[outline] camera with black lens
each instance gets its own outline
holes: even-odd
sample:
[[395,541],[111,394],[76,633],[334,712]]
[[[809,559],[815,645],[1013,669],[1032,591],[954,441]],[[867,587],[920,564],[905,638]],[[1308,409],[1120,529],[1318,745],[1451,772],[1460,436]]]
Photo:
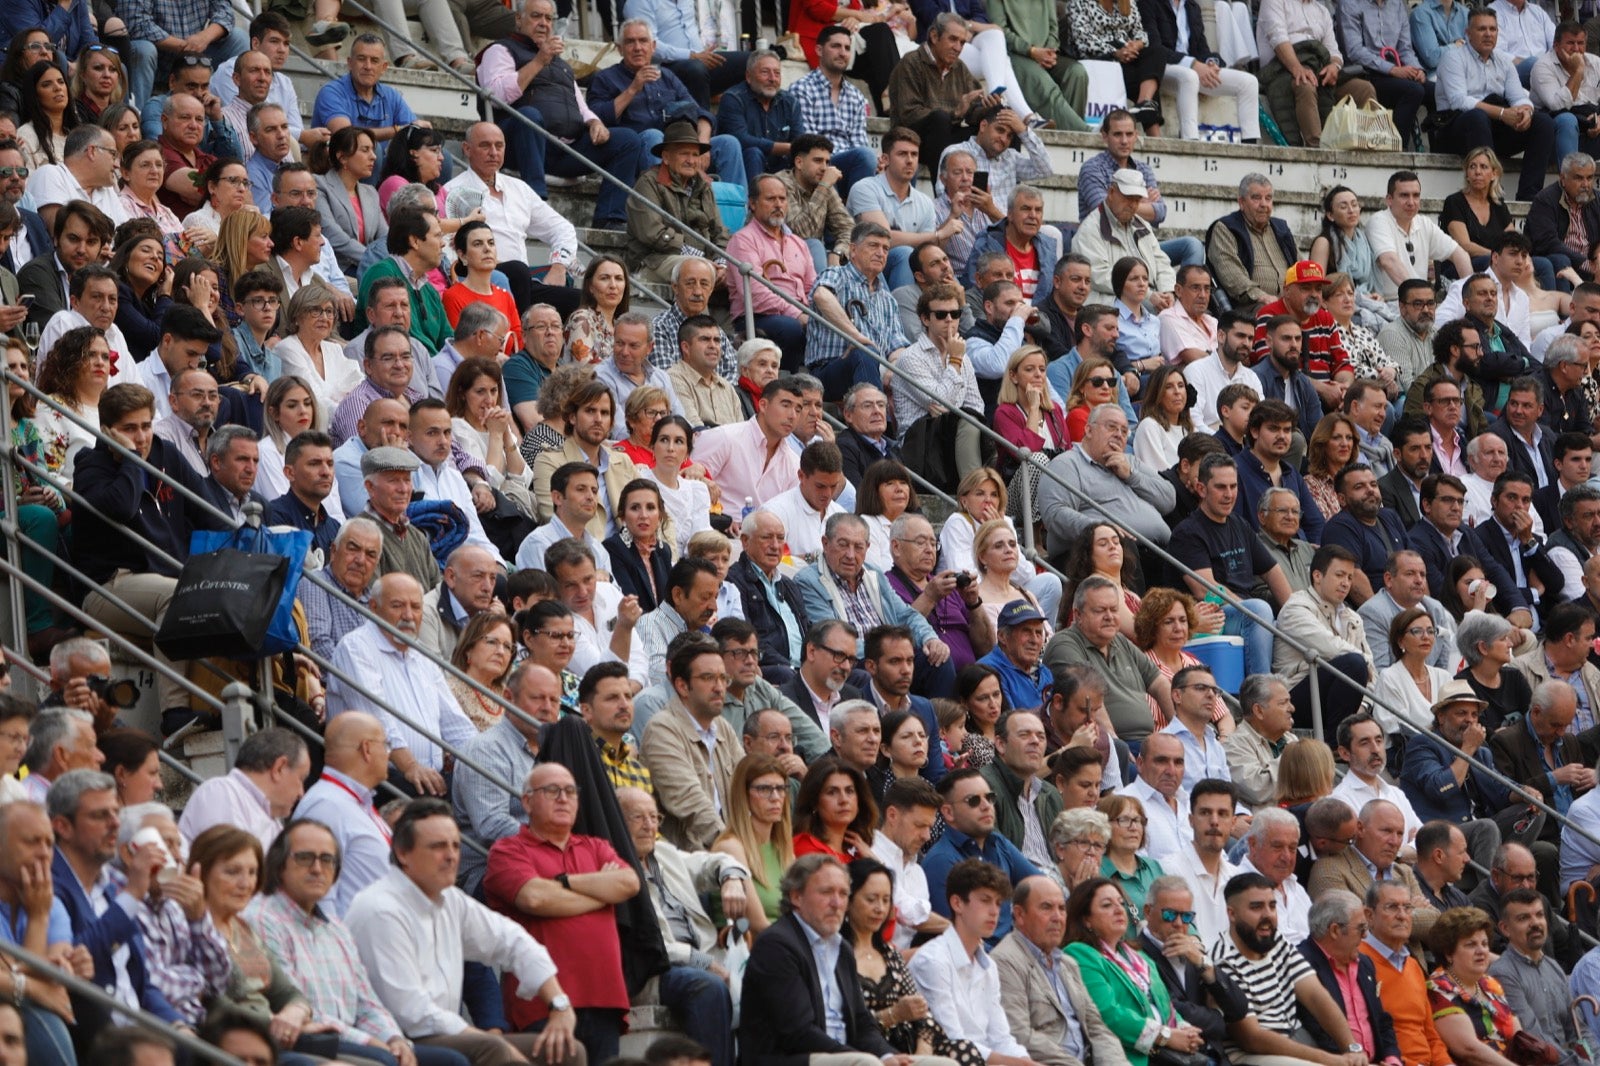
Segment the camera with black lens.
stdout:
[[140,694],[138,686],[133,680],[125,678],[115,680],[101,675],[91,675],[86,678],[90,691],[110,706],[123,710],[131,709],[138,704]]

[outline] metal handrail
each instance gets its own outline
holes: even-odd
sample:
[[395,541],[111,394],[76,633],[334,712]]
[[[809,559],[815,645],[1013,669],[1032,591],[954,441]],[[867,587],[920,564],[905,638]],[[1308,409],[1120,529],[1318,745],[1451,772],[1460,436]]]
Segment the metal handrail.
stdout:
[[54,965],[48,960],[10,941],[0,940],[0,955],[7,956],[32,971],[106,1010],[111,1016],[124,1018],[138,1028],[156,1033],[173,1042],[182,1049],[220,1066],[245,1066],[242,1060],[219,1048],[202,1041],[185,1028],[179,1028],[139,1007],[129,1006],[92,982]]

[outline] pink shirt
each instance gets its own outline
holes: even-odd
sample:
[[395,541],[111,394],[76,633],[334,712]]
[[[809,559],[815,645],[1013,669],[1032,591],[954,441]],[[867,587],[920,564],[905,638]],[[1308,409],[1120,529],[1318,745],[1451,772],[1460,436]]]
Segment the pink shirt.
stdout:
[[[751,221],[735,233],[727,243],[730,258],[749,263],[777,288],[802,305],[809,305],[809,295],[816,278],[815,262],[806,243],[785,228],[775,240],[760,223]],[[800,313],[760,283],[752,283],[751,301],[757,314],[777,314],[798,318]],[[728,279],[732,315],[736,320],[745,312],[745,280],[742,273],[730,269]]]
[[697,435],[693,456],[696,461],[702,462],[723,493],[725,509],[737,514],[742,508],[744,499],[748,497],[758,506],[796,485],[799,473],[799,454],[782,440],[771,458],[767,460],[768,444],[755,418],[705,431]]
[[[512,103],[522,95],[523,89],[518,85],[517,66],[510,52],[504,45],[496,44],[486,49],[478,66],[478,79],[481,86],[503,103]],[[598,116],[587,106],[585,95],[581,88],[577,88],[576,93],[579,112],[585,123],[597,120]]]
[[1376,1055],[1375,1035],[1364,995],[1358,983],[1359,956],[1348,964],[1342,966],[1329,955],[1328,961],[1339,988],[1354,1039],[1365,1049],[1370,1058]]

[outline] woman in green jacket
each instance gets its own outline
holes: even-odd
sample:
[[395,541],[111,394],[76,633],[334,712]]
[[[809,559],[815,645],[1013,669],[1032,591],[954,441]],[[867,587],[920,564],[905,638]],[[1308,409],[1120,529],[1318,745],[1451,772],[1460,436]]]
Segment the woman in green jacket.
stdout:
[[1204,1044],[1202,1032],[1178,1019],[1157,969],[1144,954],[1126,942],[1129,921],[1127,903],[1119,886],[1102,876],[1086,881],[1075,889],[1067,901],[1065,951],[1077,963],[1085,986],[1109,1028],[1121,1041],[1131,1066],[1147,1066],[1152,1051],[1164,1049],[1185,1053],[1197,1052]]

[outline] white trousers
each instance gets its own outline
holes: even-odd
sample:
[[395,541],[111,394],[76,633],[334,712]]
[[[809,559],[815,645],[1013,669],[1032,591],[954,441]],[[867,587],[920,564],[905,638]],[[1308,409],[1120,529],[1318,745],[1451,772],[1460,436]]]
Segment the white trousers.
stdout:
[[[434,52],[447,62],[467,56],[461,35],[447,0],[377,0],[375,7],[380,17],[397,28],[404,28],[408,16],[414,16],[421,24]],[[408,39],[399,37],[387,33],[392,61],[416,53]]]
[[1235,99],[1238,124],[1243,139],[1258,139],[1260,134],[1259,121],[1259,83],[1254,75],[1228,68],[1219,68],[1220,84],[1213,88],[1202,87],[1198,73],[1191,66],[1168,65],[1162,83],[1176,94],[1181,139],[1198,140],[1198,96],[1202,93],[1209,96],[1229,96]]
[[972,73],[983,81],[986,88],[1004,87],[1003,100],[1006,106],[1017,112],[1018,116],[1025,118],[1034,111],[1022,94],[1008,54],[1003,33],[996,28],[976,34],[971,42],[964,46],[960,58]]

